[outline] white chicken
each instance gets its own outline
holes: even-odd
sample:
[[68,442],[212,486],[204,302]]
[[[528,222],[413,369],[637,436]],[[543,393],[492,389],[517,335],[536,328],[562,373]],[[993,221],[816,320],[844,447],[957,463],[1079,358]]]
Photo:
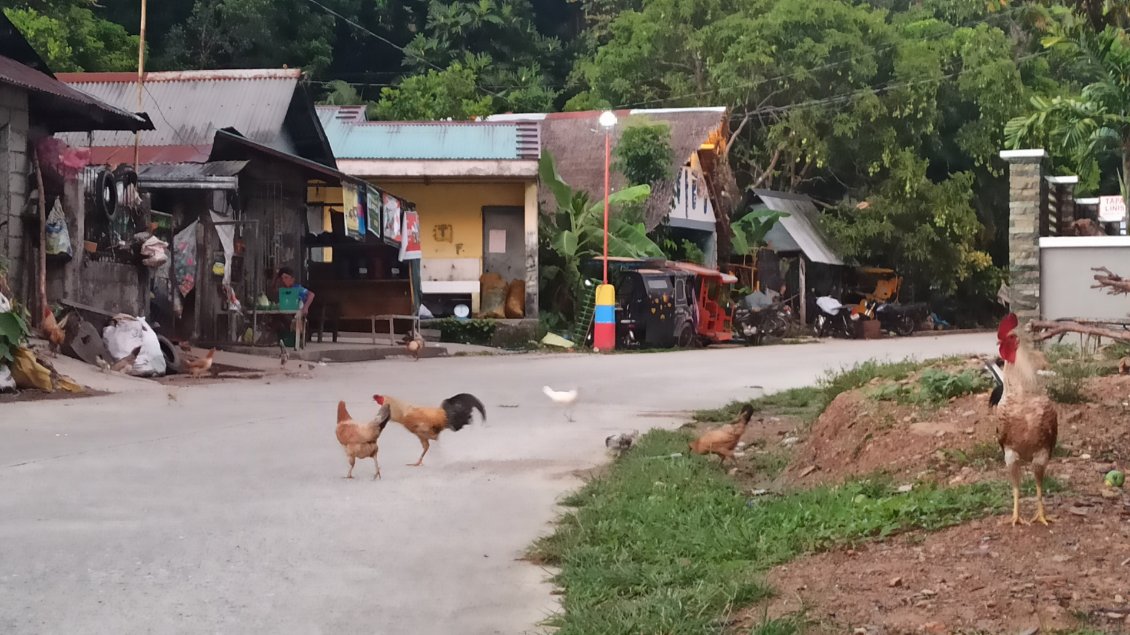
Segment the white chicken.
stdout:
[[565,415],[568,421],[573,422],[572,412],[579,395],[579,390],[575,388],[569,391],[557,391],[548,386],[543,386],[543,393],[555,403],[561,405],[564,409]]

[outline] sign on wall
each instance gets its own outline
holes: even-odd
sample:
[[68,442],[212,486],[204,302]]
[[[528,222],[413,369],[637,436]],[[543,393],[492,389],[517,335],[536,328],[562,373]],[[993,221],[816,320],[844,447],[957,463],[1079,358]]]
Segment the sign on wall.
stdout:
[[381,235],[382,224],[381,217],[382,204],[381,199],[381,194],[373,188],[370,187],[366,189],[366,210],[367,232],[379,238]]
[[382,219],[382,235],[385,241],[395,246],[400,244],[401,240],[401,230],[402,212],[400,200],[395,197],[388,194],[383,194]]
[[343,210],[345,218],[345,231],[346,235],[352,238],[362,238],[364,230],[361,215],[360,201],[357,188],[351,184],[343,184],[342,190],[343,206]]
[[1099,213],[1099,222],[1120,222],[1126,218],[1126,211],[1125,202],[1122,196],[1100,196]]
[[402,261],[407,260],[420,259],[422,255],[420,232],[420,226],[418,213],[414,210],[405,210],[403,213],[403,240],[401,244],[400,259]]

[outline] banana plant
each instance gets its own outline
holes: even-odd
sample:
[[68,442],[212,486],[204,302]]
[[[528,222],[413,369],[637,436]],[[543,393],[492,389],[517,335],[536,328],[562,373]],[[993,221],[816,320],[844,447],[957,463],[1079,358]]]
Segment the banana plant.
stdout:
[[[581,267],[584,262],[603,255],[604,235],[603,199],[595,200],[587,193],[570,187],[560,176],[550,153],[544,152],[539,165],[541,184],[553,194],[554,208],[552,215],[541,215],[541,244],[549,252],[546,264],[539,264],[542,285],[553,300],[554,308],[566,313],[572,310],[581,286]],[[631,221],[623,212],[624,208],[641,205],[650,196],[650,185],[637,185],[609,194],[608,253],[610,257],[647,258],[664,258],[663,250],[647,235],[644,223]]]

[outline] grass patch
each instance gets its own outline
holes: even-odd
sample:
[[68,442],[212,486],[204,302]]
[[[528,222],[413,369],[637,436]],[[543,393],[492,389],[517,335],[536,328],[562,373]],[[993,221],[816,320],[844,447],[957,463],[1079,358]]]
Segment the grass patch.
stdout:
[[741,407],[747,403],[753,405],[755,412],[783,416],[795,416],[806,422],[813,422],[839,394],[867,386],[877,381],[888,382],[876,390],[890,390],[891,399],[901,386],[897,383],[905,380],[918,370],[927,369],[923,375],[933,372],[933,379],[926,390],[931,399],[936,398],[942,400],[952,398],[944,395],[960,396],[962,390],[978,391],[988,384],[975,373],[967,371],[954,375],[934,367],[946,364],[946,359],[927,362],[906,361],[891,363],[869,361],[835,371],[829,371],[815,386],[796,388],[775,393],[750,401],[735,401],[723,407],[696,411],[693,416],[699,422],[728,422],[736,417]]
[[[792,493],[781,497],[748,499],[716,465],[699,457],[670,457],[672,453],[685,451],[687,437],[676,432],[652,431],[610,469],[564,502],[577,509],[562,518],[556,532],[537,543],[530,553],[535,561],[562,568],[555,581],[564,589],[564,613],[549,620],[561,635],[619,633],[718,633],[720,618],[730,611],[767,597],[770,593],[759,577],[764,570],[802,554],[846,543],[890,536],[913,529],[939,529],[1003,509],[1008,492],[996,484],[980,484],[944,489],[922,484],[906,495],[897,493],[893,481],[877,478]],[[789,633],[787,620],[763,623],[764,633]]]

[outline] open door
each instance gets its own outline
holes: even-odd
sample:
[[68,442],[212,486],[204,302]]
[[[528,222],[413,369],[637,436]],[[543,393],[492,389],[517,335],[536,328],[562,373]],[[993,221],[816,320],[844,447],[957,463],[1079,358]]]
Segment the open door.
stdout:
[[520,207],[483,207],[483,273],[495,273],[501,276],[507,283],[514,279],[525,280],[524,208]]

